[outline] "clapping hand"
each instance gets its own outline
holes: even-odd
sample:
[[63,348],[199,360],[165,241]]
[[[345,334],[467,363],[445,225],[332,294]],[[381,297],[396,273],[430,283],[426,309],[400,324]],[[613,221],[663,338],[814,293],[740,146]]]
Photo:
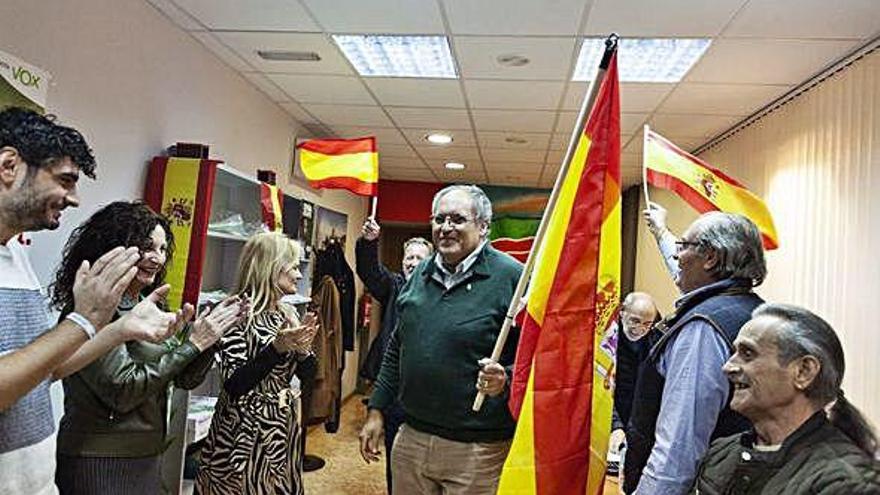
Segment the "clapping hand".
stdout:
[[225,299],[214,307],[204,310],[194,324],[189,339],[200,351],[204,351],[215,343],[224,335],[226,331],[238,322],[249,310],[249,299],[245,296],[236,295]]
[[170,285],[166,284],[154,290],[151,294],[141,301],[128,313],[119,319],[119,326],[126,340],[139,340],[158,343],[163,341],[175,333],[193,318],[194,311],[192,305],[186,304],[179,310],[175,312],[168,312],[161,309],[159,305],[165,298],[170,289]]
[[319,328],[319,324],[315,313],[310,312],[306,314],[301,325],[294,327],[289,327],[279,330],[272,344],[278,352],[289,352],[294,351],[303,354],[309,352],[313,340],[316,335]]

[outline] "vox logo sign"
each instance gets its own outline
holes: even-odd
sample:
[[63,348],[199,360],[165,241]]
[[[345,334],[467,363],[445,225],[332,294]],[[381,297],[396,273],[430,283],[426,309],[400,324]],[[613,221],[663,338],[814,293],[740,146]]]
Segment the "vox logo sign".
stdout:
[[18,81],[23,85],[27,87],[33,87],[38,89],[41,81],[41,77],[29,71],[23,67],[12,68],[13,78]]

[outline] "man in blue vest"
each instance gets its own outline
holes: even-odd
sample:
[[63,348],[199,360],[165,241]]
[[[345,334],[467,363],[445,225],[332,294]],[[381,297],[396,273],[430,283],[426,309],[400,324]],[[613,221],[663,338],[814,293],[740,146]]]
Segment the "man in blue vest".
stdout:
[[[658,324],[664,335],[650,352],[647,365],[642,367],[637,378],[635,398],[627,431],[628,448],[624,465],[624,492],[643,494],[685,494],[695,478],[697,467],[711,440],[746,430],[749,425],[747,420],[730,409],[731,386],[721,368],[732,353],[732,344],[743,324],[750,319],[751,311],[763,301],[751,290],[763,282],[767,274],[760,234],[753,222],[740,215],[717,212],[706,213],[693,222],[678,241],[665,227],[665,211],[652,209],[646,212],[651,228],[665,257],[676,262],[670,269],[681,292],[674,312]],[[674,246],[674,254],[669,255],[669,246]]]

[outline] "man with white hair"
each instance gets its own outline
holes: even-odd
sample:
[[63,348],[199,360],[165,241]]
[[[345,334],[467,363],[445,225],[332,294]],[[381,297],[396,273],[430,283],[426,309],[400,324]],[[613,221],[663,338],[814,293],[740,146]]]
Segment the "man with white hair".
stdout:
[[[740,215],[710,211],[695,220],[675,244],[675,282],[682,294],[676,302],[675,311],[658,324],[664,335],[651,351],[646,364],[640,369],[631,416],[627,429],[628,448],[624,464],[624,491],[628,493],[651,494],[683,494],[692,486],[698,464],[712,439],[744,431],[749,425],[747,420],[730,409],[731,386],[721,369],[732,353],[732,343],[752,312],[762,301],[751,289],[764,281],[766,270],[760,234],[753,222]],[[663,224],[652,229],[660,240],[671,237]]]
[[845,369],[844,353],[840,342],[831,326],[818,316],[803,308],[781,304],[765,304],[757,308],[734,342],[735,352],[723,368],[735,389],[729,406],[753,423],[753,431],[718,440],[713,443],[701,466],[692,494],[829,494],[865,495],[880,493],[880,464],[877,460],[877,439],[863,416],[846,398],[841,387]]
[[[515,357],[518,334],[512,331],[498,363],[489,359],[522,270],[520,262],[488,245],[491,204],[483,191],[475,186],[454,185],[439,191],[434,198],[431,218],[433,242],[437,252],[431,260],[419,264],[397,298],[399,323],[389,345],[370,401],[367,421],[361,432],[360,453],[368,463],[378,458],[384,420],[382,410],[399,398],[406,420],[394,442],[391,458],[394,494],[494,494],[516,425],[507,407],[508,374]],[[488,396],[480,412],[472,412],[471,407],[477,389]]]

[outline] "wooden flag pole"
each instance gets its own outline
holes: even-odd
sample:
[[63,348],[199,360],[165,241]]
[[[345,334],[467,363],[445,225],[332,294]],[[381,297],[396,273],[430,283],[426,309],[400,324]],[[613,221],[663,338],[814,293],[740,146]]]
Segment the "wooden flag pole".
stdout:
[[[491,356],[492,360],[497,362],[505,345],[511,327],[533,270],[538,251],[549,224],[549,220],[560,195],[561,185],[567,173],[581,135],[584,131],[586,121],[592,111],[600,87],[613,54],[617,50],[618,34],[612,34],[605,40],[606,48],[598,70],[590,85],[587,95],[582,104],[578,117],[576,126],[572,133],[570,141],[552,191],[537,231],[530,251],[506,314],[502,327],[498,336]],[[485,399],[485,395],[482,391],[477,394],[472,407],[473,412],[479,412]]]

